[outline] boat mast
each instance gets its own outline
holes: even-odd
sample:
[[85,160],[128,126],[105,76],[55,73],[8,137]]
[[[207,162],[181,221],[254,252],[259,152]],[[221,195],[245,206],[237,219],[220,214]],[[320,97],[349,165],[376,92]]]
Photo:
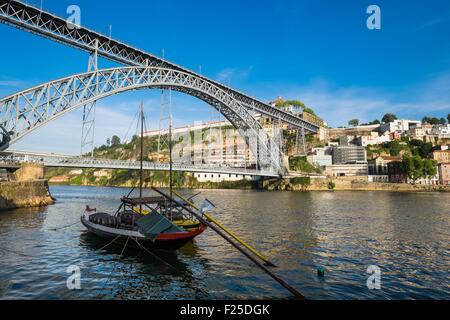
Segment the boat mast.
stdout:
[[[172,108],[171,91],[169,91],[170,107],[169,105],[170,110],[169,115],[169,185],[170,197],[173,198],[173,175],[172,177],[173,169],[172,148]],[[172,219],[172,201],[170,201],[170,213]]]
[[[144,105],[142,101],[141,103],[141,130],[140,157],[140,188],[139,193],[141,200],[143,196],[143,155],[144,143],[143,139],[144,131]],[[140,213],[142,213],[142,204],[140,204]]]

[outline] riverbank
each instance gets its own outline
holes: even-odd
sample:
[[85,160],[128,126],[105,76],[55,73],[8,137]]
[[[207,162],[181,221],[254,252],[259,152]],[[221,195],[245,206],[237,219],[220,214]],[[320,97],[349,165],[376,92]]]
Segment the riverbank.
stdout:
[[22,181],[0,182],[0,210],[17,209],[17,208],[36,207],[47,206],[54,203],[53,199],[50,194],[47,180],[34,180],[30,181]]
[[[131,188],[139,185],[139,172],[128,170],[99,170],[87,169],[83,170],[51,169],[46,171],[45,176],[51,185],[93,186],[110,187],[124,187]],[[173,186],[177,188],[194,189],[259,189],[258,181],[246,180],[248,179],[233,181],[211,182],[200,182],[193,174],[182,172],[173,172],[172,180]],[[154,187],[159,188],[164,188],[169,187],[169,172],[146,172],[144,186],[146,188]]]
[[[194,182],[183,184],[174,185],[176,188],[191,189],[209,189],[207,190],[222,189],[227,190],[229,189],[242,190],[261,189],[256,181],[254,182],[246,180],[238,180],[240,181],[208,182]],[[116,183],[114,184],[89,182],[73,183],[69,180],[63,180],[58,178],[53,180],[48,183],[52,186],[76,186],[99,187],[129,188],[135,187],[139,185],[138,181],[131,180],[124,183]],[[153,187],[158,188],[168,188],[170,183],[163,181],[157,181],[155,182],[145,182],[143,185],[144,188],[149,188]]]
[[[282,191],[304,192],[323,191],[375,191],[398,192],[450,192],[449,186],[431,185],[417,185],[405,184],[385,183],[367,182],[356,180],[311,179],[310,183],[304,183],[292,182],[292,179],[279,179],[277,180],[271,180],[255,182],[244,180],[230,182],[212,183],[214,182],[191,183],[179,186],[176,188],[191,189],[203,189],[207,190],[222,189],[249,190]],[[138,185],[135,181],[130,181],[126,183],[109,185],[92,183],[71,184],[70,180],[64,181],[56,180],[60,182],[53,181],[49,184],[55,186],[61,185],[62,186],[119,187],[130,188]],[[169,187],[168,183],[163,182],[149,183],[144,183],[144,188],[149,188],[153,187],[160,188],[165,188]]]
[[262,188],[269,191],[314,191],[377,191],[400,192],[450,192],[449,186],[435,185],[427,185],[415,184],[415,185],[404,183],[388,183],[370,182],[366,179],[354,177],[344,177],[335,179],[327,178],[304,178],[284,179],[273,181],[265,181]]

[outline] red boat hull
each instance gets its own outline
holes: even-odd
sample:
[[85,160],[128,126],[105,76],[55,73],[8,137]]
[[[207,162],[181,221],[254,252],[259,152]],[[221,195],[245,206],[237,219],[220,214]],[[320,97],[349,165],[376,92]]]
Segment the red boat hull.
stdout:
[[119,234],[116,229],[103,227],[89,222],[82,218],[81,221],[84,226],[94,235],[101,238],[112,242],[115,239],[114,243],[119,244],[124,244],[129,238],[128,245],[131,247],[139,248],[139,245],[149,249],[176,250],[182,247],[206,230],[206,226],[201,224],[198,228],[192,229],[182,232],[161,234],[153,241],[142,236],[134,236],[131,231],[130,234]]

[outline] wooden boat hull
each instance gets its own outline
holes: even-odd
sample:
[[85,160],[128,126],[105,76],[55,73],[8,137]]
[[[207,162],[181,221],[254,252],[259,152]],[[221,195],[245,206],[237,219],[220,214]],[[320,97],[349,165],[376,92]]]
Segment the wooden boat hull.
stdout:
[[112,242],[115,238],[115,243],[125,243],[128,238],[132,238],[128,241],[128,245],[135,248],[139,246],[137,242],[142,246],[148,249],[172,250],[176,250],[182,247],[189,242],[202,233],[207,228],[203,225],[201,225],[196,229],[188,230],[184,232],[161,234],[153,241],[137,231],[126,230],[108,227],[93,223],[89,221],[82,215],[81,222],[87,228],[89,232],[98,237]]

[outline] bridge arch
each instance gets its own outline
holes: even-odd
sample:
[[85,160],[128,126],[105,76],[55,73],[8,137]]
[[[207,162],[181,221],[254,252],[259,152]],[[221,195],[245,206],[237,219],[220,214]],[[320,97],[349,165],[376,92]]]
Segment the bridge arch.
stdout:
[[82,106],[113,95],[128,91],[144,89],[172,89],[195,97],[206,102],[226,117],[240,133],[249,139],[249,146],[259,163],[266,171],[269,167],[280,174],[284,174],[283,162],[281,151],[276,143],[268,136],[259,123],[242,103],[217,85],[201,77],[181,71],[168,68],[156,67],[121,67],[83,73],[49,82],[12,95],[0,100],[0,133],[3,137],[0,141],[0,151],[6,148],[40,127]]

